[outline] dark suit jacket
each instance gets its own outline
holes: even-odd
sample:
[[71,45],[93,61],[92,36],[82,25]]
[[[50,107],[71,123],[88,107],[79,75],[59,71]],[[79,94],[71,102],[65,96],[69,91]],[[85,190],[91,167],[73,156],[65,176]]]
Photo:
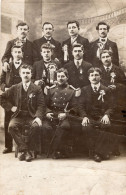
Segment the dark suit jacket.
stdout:
[[[92,111],[94,111],[94,107],[92,99],[93,97],[93,91],[91,85],[88,86],[84,87],[83,87],[81,91],[81,95],[79,99],[79,110],[80,116],[84,117],[88,117],[92,116],[96,117],[94,112]],[[100,116],[104,116],[106,113],[108,116],[112,115],[114,106],[113,105],[111,97],[111,94],[107,87],[106,87],[101,84],[100,87],[98,94],[99,97],[100,93],[100,90],[104,90],[105,91],[105,95],[103,96],[104,100],[104,101],[103,103],[101,99],[99,100],[97,100],[99,105],[100,111]]]
[[[89,43],[88,39],[85,38],[79,35],[78,36],[76,40],[76,42],[83,45],[84,49],[84,60],[89,61]],[[67,45],[68,47],[69,60],[73,60],[72,50],[71,39],[70,37],[69,39],[68,39],[64,41],[63,40],[62,46]]]
[[[31,83],[28,89],[27,94],[27,104],[29,113],[33,118],[38,117],[41,119],[42,119],[45,113],[45,105],[44,98],[41,88],[37,86],[31,82]],[[22,81],[21,83],[14,85],[11,87],[5,92],[1,95],[1,105],[5,110],[9,111],[14,106],[18,107],[17,108],[16,112],[11,116],[13,117],[17,117],[20,111],[21,107],[21,103],[22,87]]]
[[120,84],[125,84],[126,86],[126,78],[124,73],[121,68],[113,64],[112,67],[112,69],[108,72],[110,73],[107,73],[103,65],[100,66],[100,68],[102,71],[102,78],[101,82],[106,86],[111,85],[111,81],[110,83],[111,79],[111,73],[115,73],[116,77],[115,75],[115,84],[114,82],[115,85]]
[[[39,39],[33,41],[33,51],[34,61],[38,61],[42,59],[42,57],[40,53],[42,44],[47,43],[47,41],[44,36]],[[50,43],[54,45],[55,46],[54,50],[53,59],[58,58],[60,61],[62,56],[62,51],[60,42],[57,41],[52,38],[51,37]]]
[[[26,43],[25,42],[22,49],[24,53],[23,56],[23,62],[28,64],[31,65],[33,64],[33,46],[32,42],[30,42],[27,38]],[[19,39],[17,38],[15,39],[14,39],[10,41],[8,41],[5,52],[2,58],[2,62],[4,63],[5,62],[9,62],[10,58],[12,57],[11,53],[11,49],[15,44],[15,42]]]
[[82,63],[81,68],[82,66],[82,73],[81,75],[75,64],[74,65],[74,61],[71,61],[64,65],[66,66],[63,66],[67,69],[68,73],[69,76],[68,81],[69,84],[74,86],[75,88],[79,88],[77,87],[82,88],[84,86],[89,85],[89,81],[87,71],[88,73],[88,71],[92,66],[91,64],[83,60]]
[[[98,48],[98,44],[97,46],[99,39],[98,39],[95,41],[90,43],[90,62],[91,62],[93,66],[95,66],[99,67],[100,64],[101,66],[101,61],[97,58],[96,53]],[[105,45],[105,49],[108,50],[110,50],[111,49],[113,53],[112,62],[114,64],[118,66],[119,66],[119,58],[117,45],[116,43],[111,41],[110,41],[108,38],[107,41]]]
[[[1,76],[0,79],[0,86],[2,91],[5,91],[5,88],[8,88],[15,84],[17,84],[21,82],[21,77],[20,77],[18,72],[18,75],[14,75],[13,68],[14,65],[12,61],[10,64],[9,62],[10,69],[6,72],[2,70]],[[14,77],[16,77],[16,79],[17,83],[14,83]]]
[[[32,74],[33,81],[39,80],[42,79],[42,75],[44,68],[44,62],[42,58],[40,61],[38,61],[34,62],[33,67],[33,76]],[[61,68],[61,63],[59,62],[55,62],[53,59],[51,62],[56,64],[56,65],[58,69]]]

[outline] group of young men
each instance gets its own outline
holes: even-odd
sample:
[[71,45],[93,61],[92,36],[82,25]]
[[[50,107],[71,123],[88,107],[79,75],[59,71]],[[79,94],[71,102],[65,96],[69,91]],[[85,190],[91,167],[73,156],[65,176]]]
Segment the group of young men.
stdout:
[[[117,134],[111,133],[111,129],[117,129],[111,121],[112,116],[115,111],[121,90],[125,90],[125,75],[119,65],[119,60],[117,44],[109,40],[107,36],[110,27],[104,22],[99,22],[96,29],[100,37],[96,41],[89,43],[89,40],[79,35],[79,31],[80,27],[78,21],[70,21],[67,25],[68,32],[71,37],[63,42],[62,45],[52,37],[54,27],[50,22],[45,22],[42,27],[43,37],[32,42],[27,39],[29,28],[27,24],[23,22],[17,25],[17,38],[8,42],[6,48],[5,52],[2,58],[2,70],[0,84],[1,88],[0,103],[5,110],[5,121],[4,125],[5,131],[5,148],[3,154],[12,152],[12,138],[14,139],[21,153],[18,160],[25,160],[29,162],[33,159],[32,151],[37,151],[37,144],[40,136],[42,136],[44,152],[48,155],[51,155],[54,159],[67,157],[65,147],[67,145],[68,139],[71,135],[76,136],[82,135],[84,141],[85,140],[89,152],[89,156],[97,162],[101,162],[102,160],[109,159],[111,154],[119,155],[118,142]],[[28,130],[28,139],[27,143],[22,135],[26,130],[26,126]]]

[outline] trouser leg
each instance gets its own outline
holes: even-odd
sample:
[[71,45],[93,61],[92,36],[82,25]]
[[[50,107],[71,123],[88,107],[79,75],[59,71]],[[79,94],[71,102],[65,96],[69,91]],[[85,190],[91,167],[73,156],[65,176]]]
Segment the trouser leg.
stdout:
[[9,132],[8,128],[12,113],[11,111],[7,112],[5,111],[4,125],[5,135],[5,147],[11,149],[12,149],[13,145],[13,142],[11,134]]

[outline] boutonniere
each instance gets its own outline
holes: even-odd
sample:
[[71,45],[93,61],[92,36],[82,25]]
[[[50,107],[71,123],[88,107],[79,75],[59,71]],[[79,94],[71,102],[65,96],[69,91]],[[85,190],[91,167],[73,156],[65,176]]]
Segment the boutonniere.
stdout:
[[34,95],[36,94],[31,93],[30,95],[29,93],[29,99],[30,99],[36,96]]
[[115,72],[111,72],[110,77],[111,75],[111,83],[114,83],[116,75]]
[[99,101],[101,99],[103,103],[104,101],[103,95],[104,96],[106,94],[104,90],[100,90],[100,94],[98,98]]

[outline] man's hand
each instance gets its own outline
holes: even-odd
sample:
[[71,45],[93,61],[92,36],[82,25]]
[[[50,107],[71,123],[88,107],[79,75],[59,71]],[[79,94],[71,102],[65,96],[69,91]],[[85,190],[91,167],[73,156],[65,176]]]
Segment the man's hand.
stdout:
[[4,72],[7,72],[10,68],[9,63],[8,62],[4,62],[2,68]]
[[82,121],[82,126],[86,126],[90,123],[89,118],[85,117],[84,117]]
[[36,122],[39,126],[42,126],[42,121],[37,117],[33,120],[32,124]]
[[33,83],[36,85],[42,85],[43,83],[43,81],[41,80],[37,80]]
[[53,118],[53,113],[47,113],[46,116],[48,119],[52,120]]
[[12,112],[16,112],[17,108],[16,106],[13,106],[11,109]]
[[59,114],[58,115],[58,119],[60,120],[64,120],[66,117],[66,113],[61,113]]
[[102,123],[105,124],[110,124],[110,121],[108,115],[104,115],[101,120]]
[[109,85],[108,88],[112,89],[116,89],[116,85]]

